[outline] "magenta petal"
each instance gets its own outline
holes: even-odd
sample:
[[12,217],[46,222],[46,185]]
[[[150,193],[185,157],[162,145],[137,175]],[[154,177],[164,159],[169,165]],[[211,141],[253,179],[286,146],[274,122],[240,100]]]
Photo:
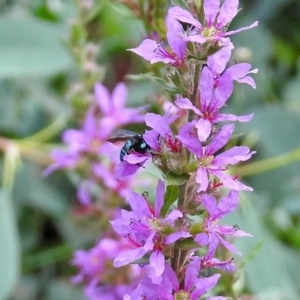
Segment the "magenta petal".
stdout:
[[253,117],[254,114],[253,113],[248,115],[242,116],[236,116],[232,114],[219,114],[218,119],[217,117],[217,122],[226,121],[233,121],[246,122],[250,121]]
[[131,164],[125,161],[121,162],[122,163],[117,164],[114,170],[114,175],[119,179],[123,179],[131,175],[132,175],[137,172],[137,171],[140,167],[139,165]]
[[148,236],[145,243],[143,247],[144,250],[148,252],[148,251],[152,251],[154,246],[153,238],[155,237],[156,233],[155,229],[154,231],[153,229]]
[[139,166],[141,166],[145,163],[148,158],[150,158],[150,155],[142,155],[140,156],[133,153],[134,154],[125,155],[124,157],[124,161],[128,162],[130,164],[139,164]]
[[155,215],[156,217],[160,216],[160,212],[162,207],[164,203],[165,186],[163,181],[159,180],[158,183],[156,191],[155,209]]
[[234,253],[241,255],[241,254],[232,243],[227,242],[227,241],[219,236],[218,236],[220,243],[222,243],[225,248],[231,252]]
[[132,191],[131,190],[128,194],[128,200],[129,204],[134,212],[135,213],[140,216],[145,216],[150,217],[151,215],[150,213],[148,204],[144,197],[141,195]]
[[202,197],[202,203],[207,210],[211,216],[214,216],[217,206],[217,202],[215,198],[215,197],[212,196],[207,194],[203,194]]
[[214,158],[213,163],[213,164],[218,165],[222,165],[235,164],[241,161],[245,161],[251,158],[251,156],[255,153],[257,152],[253,151],[251,153],[249,148],[245,146],[236,146],[232,148],[221,153]]
[[142,248],[135,248],[137,249],[133,249],[121,252],[116,258],[115,258],[113,263],[114,267],[120,267],[128,264],[138,259],[143,257],[146,253],[146,251]]
[[181,213],[179,210],[174,210],[170,212],[165,218],[166,221],[171,220],[169,221],[174,221],[178,219],[183,217],[182,211]]
[[206,191],[209,182],[208,177],[208,173],[206,169],[201,167],[197,170],[196,181],[196,182],[200,184],[198,191],[198,192],[205,191]]
[[149,260],[150,264],[153,268],[156,276],[161,276],[164,270],[165,266],[165,260],[164,256],[161,251],[154,251],[150,256]]
[[194,154],[198,156],[201,156],[203,152],[202,151],[202,145],[199,139],[193,135],[193,131],[195,127],[195,121],[193,122],[187,123],[180,129],[178,137],[185,147]]
[[246,77],[236,80],[236,81],[240,83],[245,83],[249,85],[253,88],[256,89],[256,84],[253,78],[249,76],[244,76]]
[[94,87],[94,92],[96,101],[98,105],[101,109],[104,114],[107,115],[110,113],[111,109],[111,103],[109,91],[103,85],[99,83],[96,83]]
[[232,31],[228,31],[225,35],[225,36],[229,36],[240,32],[246,30],[253,28],[257,26],[258,26],[258,21],[257,21],[252,24],[248,26],[240,28],[240,29]]
[[67,130],[62,134],[62,139],[64,143],[68,144],[69,148],[73,151],[79,151],[83,150],[88,147],[88,142],[89,142],[88,138],[85,133],[79,130],[71,129]]
[[199,233],[201,234],[197,234],[195,237],[195,241],[201,245],[203,247],[205,247],[209,242],[209,238],[208,234],[204,233]]
[[209,120],[203,119],[199,119],[196,125],[195,126],[197,129],[199,139],[201,142],[205,142],[209,136],[211,132],[212,128],[212,124]]
[[197,298],[193,298],[195,299],[198,299],[199,295],[200,296],[204,294],[209,290],[213,288],[217,283],[221,275],[222,274],[215,274],[209,277],[196,279],[195,287],[196,285],[195,293],[197,293]]
[[180,98],[176,100],[175,103],[177,106],[183,109],[189,109],[194,111],[197,115],[201,116],[202,114],[200,110],[193,105],[191,101],[187,98]]
[[223,4],[220,9],[219,14],[217,18],[217,27],[224,27],[229,23],[232,21],[232,20],[236,15],[238,11],[238,7],[239,1],[237,0],[225,0]]
[[220,180],[225,187],[238,191],[243,191],[241,190],[249,191],[253,191],[253,189],[232,178],[228,175],[221,171],[212,171],[211,169],[211,173],[213,174],[220,179]]
[[234,88],[233,83],[233,81],[230,75],[225,73],[216,80],[215,85],[216,87],[210,104],[215,110],[219,109],[224,106],[224,105],[232,94]]
[[225,225],[220,225],[218,229],[218,233],[221,234],[233,236],[244,237],[253,237],[252,235],[241,230],[235,228],[231,226]]
[[204,9],[205,17],[207,22],[207,26],[211,26],[214,25],[218,12],[219,12],[220,0],[205,0],[204,3]]
[[165,57],[159,54],[157,50],[158,46],[157,42],[154,41],[149,39],[145,39],[137,48],[127,49],[137,54],[147,60],[151,62],[152,64],[157,62],[170,63],[174,62],[174,59],[172,58]]
[[[222,74],[223,70],[224,71],[229,60],[231,55],[231,53],[233,46],[232,44],[229,44],[229,46],[221,48],[219,51],[212,55],[208,57],[208,66],[210,70],[211,70],[213,74]],[[227,72],[228,68],[226,71]]]
[[214,89],[214,77],[211,71],[206,67],[204,67],[202,72],[201,75],[199,83],[199,89],[201,92],[201,97],[200,101],[201,105],[201,110],[204,111],[209,110],[207,109],[212,107],[210,106],[211,102]]
[[198,22],[189,11],[183,9],[177,6],[173,7],[172,7],[168,10],[168,14],[169,14],[174,18],[182,22],[184,22],[193,25],[197,28],[202,29],[202,27],[201,23]]
[[170,46],[173,51],[177,56],[179,59],[183,60],[185,56],[186,46],[187,42],[182,39],[182,35],[183,35],[182,31],[182,27],[178,20],[173,17],[172,14],[168,13],[166,19],[167,35],[167,39]]
[[200,267],[199,269],[200,264],[199,260],[194,260],[190,262],[186,270],[184,283],[184,287],[186,291],[189,291],[194,289],[194,284],[198,276]]
[[213,154],[224,146],[229,140],[233,132],[234,128],[234,124],[227,124],[229,125],[224,125],[219,132],[215,135],[210,144],[209,143],[206,149],[206,155],[208,156]]
[[160,150],[159,143],[158,144],[159,138],[158,140],[159,134],[154,130],[146,130],[146,131],[143,135],[143,137],[146,142],[150,147],[152,149],[158,151]]
[[152,113],[147,113],[145,117],[145,121],[148,126],[152,128],[156,131],[162,136],[164,137],[167,135],[172,135],[171,129],[169,127],[167,119],[160,115]]
[[119,83],[115,88],[112,93],[111,96],[111,100],[113,104],[115,112],[116,111],[121,111],[124,109],[126,101],[128,94],[127,88],[125,84],[123,83]]
[[227,214],[235,210],[239,202],[239,192],[237,191],[231,191],[228,195],[220,200],[217,206],[217,211],[216,213],[218,218],[221,218]]

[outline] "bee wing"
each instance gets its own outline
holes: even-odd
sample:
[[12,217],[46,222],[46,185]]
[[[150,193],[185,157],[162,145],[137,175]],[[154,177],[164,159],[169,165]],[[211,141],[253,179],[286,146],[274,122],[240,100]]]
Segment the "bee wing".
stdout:
[[136,135],[137,135],[137,133],[127,130],[122,129],[118,129],[114,131],[109,139],[107,139],[107,141],[112,143],[117,146],[121,146],[120,147],[124,146],[124,145],[128,139]]

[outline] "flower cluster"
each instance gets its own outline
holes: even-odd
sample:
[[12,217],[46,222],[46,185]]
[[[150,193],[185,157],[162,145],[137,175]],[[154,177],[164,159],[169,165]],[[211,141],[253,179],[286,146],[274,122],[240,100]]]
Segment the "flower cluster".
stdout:
[[[189,10],[177,6],[169,8],[165,19],[166,29],[166,43],[148,38],[137,47],[129,50],[153,64],[160,63],[165,72],[165,78],[159,78],[162,87],[172,87],[175,98],[163,115],[151,112],[142,117],[138,110],[125,108],[127,92],[124,84],[119,84],[111,95],[103,85],[96,83],[94,101],[88,110],[81,130],[68,130],[62,135],[68,150],[57,150],[52,153],[54,163],[45,171],[45,175],[57,169],[76,170],[81,179],[78,190],[78,197],[83,205],[91,206],[94,191],[98,189],[97,197],[101,199],[102,211],[105,219],[114,216],[110,224],[119,237],[107,231],[95,247],[87,251],[77,251],[72,262],[79,270],[79,274],[72,279],[75,284],[81,283],[85,284],[85,294],[89,299],[160,300],[186,299],[197,300],[203,296],[211,300],[229,299],[224,295],[210,296],[221,275],[218,270],[233,273],[236,268],[231,254],[240,254],[231,241],[233,237],[252,236],[235,226],[221,225],[219,221],[238,207],[240,191],[249,191],[253,189],[242,182],[237,174],[232,174],[231,166],[249,160],[255,152],[244,146],[230,146],[236,122],[249,122],[254,114],[238,116],[221,112],[233,93],[235,83],[241,83],[256,87],[252,74],[256,73],[248,63],[229,63],[234,47],[230,39],[231,35],[256,26],[256,22],[249,26],[228,32],[230,23],[238,12],[239,0],[206,0],[201,1],[185,1]],[[162,175],[157,185],[155,199],[152,203],[147,191],[142,194],[132,191],[132,186],[145,184],[137,175],[132,181],[132,175],[147,167],[146,161],[153,163]],[[127,141],[121,150],[108,142],[116,130],[132,122],[145,122],[148,128],[144,134]],[[117,195],[127,200],[127,209],[108,211],[109,203]],[[219,251],[226,251],[227,256],[218,257]]]
[[[135,185],[141,185],[143,181],[136,179],[129,178],[121,181],[115,177],[113,171],[115,167],[119,162],[119,158],[120,148],[107,141],[118,128],[131,123],[139,123],[144,121],[144,116],[136,109],[125,107],[127,95],[127,89],[124,83],[119,83],[110,96],[108,89],[98,82],[94,89],[94,99],[89,107],[84,121],[80,129],[70,129],[65,131],[62,136],[62,140],[66,144],[66,148],[62,149],[55,149],[52,153],[53,164],[44,171],[44,175],[48,175],[55,170],[62,169],[77,171],[80,175],[80,182],[77,191],[77,195],[81,204],[85,206],[91,206],[93,203],[93,196],[100,194],[95,190],[100,187],[104,187],[125,199],[128,191]],[[111,198],[111,194],[104,197],[106,193],[100,193],[102,202]]]
[[142,276],[143,271],[136,265],[132,265],[117,269],[113,267],[112,262],[115,257],[122,251],[129,249],[132,247],[127,241],[104,237],[93,248],[87,251],[81,250],[76,251],[73,259],[71,263],[79,269],[80,271],[78,275],[71,279],[74,284],[85,283],[84,293],[88,299],[121,299],[124,294],[132,291],[138,283]]
[[[169,47],[150,39],[144,40],[137,48],[129,49],[153,64],[159,62],[168,65],[170,71],[166,76],[179,90],[174,103],[178,112],[182,110],[187,111],[188,119],[176,132],[173,125],[180,115],[167,112],[163,115],[147,113],[144,121],[150,129],[145,132],[143,139],[151,150],[144,154],[132,152],[124,156],[124,161],[115,168],[115,175],[119,178],[125,179],[136,172],[149,158],[160,169],[166,182],[159,181],[153,207],[146,194],[128,193],[128,201],[132,211],[122,210],[121,217],[111,222],[113,229],[127,240],[134,248],[120,253],[114,260],[114,266],[118,267],[133,263],[143,266],[147,272],[134,291],[124,296],[126,300],[147,300],[188,299],[197,300],[216,285],[221,275],[217,273],[218,269],[234,273],[235,267],[232,257],[222,262],[216,256],[220,247],[234,254],[240,254],[228,237],[252,236],[235,226],[220,225],[218,221],[238,207],[240,191],[251,191],[252,188],[242,183],[236,175],[229,172],[231,166],[249,159],[255,152],[244,146],[227,147],[228,143],[232,138],[235,126],[234,122],[249,122],[254,114],[242,116],[221,113],[221,110],[226,104],[233,92],[234,82],[243,83],[255,88],[255,82],[251,76],[257,69],[251,70],[251,65],[247,63],[228,64],[234,47],[229,37],[233,34],[257,26],[257,21],[249,26],[233,31],[227,31],[228,26],[238,11],[238,0],[225,0],[221,6],[219,0],[205,0],[198,14],[179,7],[173,7],[169,9],[166,17],[167,39]],[[208,299],[229,299],[223,296],[215,296]],[[207,276],[205,271],[213,269],[213,275]],[[224,196],[220,198],[221,187]]]

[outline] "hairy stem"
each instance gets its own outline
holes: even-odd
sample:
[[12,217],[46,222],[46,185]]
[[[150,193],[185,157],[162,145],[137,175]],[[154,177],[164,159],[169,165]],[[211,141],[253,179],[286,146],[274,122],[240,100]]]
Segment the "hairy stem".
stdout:
[[[182,262],[181,255],[181,250],[174,245],[173,257],[171,261],[171,265],[176,274],[178,274],[180,270],[181,266],[181,260]],[[180,186],[179,187],[178,201],[177,208],[179,211],[183,211],[185,202],[186,196],[187,183],[185,183]],[[179,219],[177,222],[176,226],[178,229],[183,221],[183,220]]]
[[[182,250],[178,248],[174,244],[174,255],[172,259],[171,264],[173,269],[176,273],[178,275],[182,266],[184,264],[187,253],[187,251]],[[196,106],[197,106],[197,101],[199,97],[199,93],[198,88],[199,84],[199,80],[202,68],[202,64],[196,64],[195,67],[194,79],[193,84],[193,91],[190,97],[191,102]],[[183,211],[186,200],[187,188],[187,182],[186,182],[179,187],[179,191],[177,208],[179,211]],[[194,118],[194,112],[191,110],[189,110],[188,121],[189,122],[193,120]],[[176,224],[177,228],[180,228],[183,221],[184,220],[178,220],[178,223]]]

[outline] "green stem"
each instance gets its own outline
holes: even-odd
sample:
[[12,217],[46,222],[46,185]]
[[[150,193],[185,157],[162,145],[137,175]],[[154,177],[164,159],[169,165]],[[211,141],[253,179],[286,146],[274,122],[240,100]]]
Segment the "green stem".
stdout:
[[[193,92],[190,97],[190,101],[197,107],[199,106],[198,104],[199,92],[198,88],[200,76],[202,68],[202,64],[196,64],[195,67],[195,71],[193,85]],[[193,120],[194,116],[194,112],[191,110],[189,110],[188,121],[189,122]]]
[[260,173],[266,172],[275,169],[279,168],[286,165],[300,160],[300,149],[296,149],[296,150],[274,157],[255,162],[247,164],[247,165],[237,167],[238,174],[242,177],[249,176]]
[[[171,261],[171,265],[176,274],[178,274],[180,270],[181,266],[181,260],[182,262],[181,255],[181,250],[174,245],[173,257]],[[177,208],[179,211],[183,211],[184,207],[184,203],[186,198],[186,195],[187,183],[185,183],[180,186],[179,187],[178,201]],[[180,227],[182,220],[178,220],[177,224],[176,225],[177,228]]]
[[[186,255],[186,251],[181,250],[174,245],[174,255],[171,261],[171,264],[173,269],[177,275],[178,275],[183,264],[185,260]],[[190,97],[190,101],[195,105],[197,106],[197,102],[199,95],[198,87],[199,81],[200,76],[202,68],[202,64],[196,64],[195,67],[195,71],[193,85],[193,91]],[[177,208],[178,210],[183,212],[184,210],[184,206],[186,199],[187,186],[187,182],[185,183],[179,187],[179,191]],[[189,110],[188,121],[189,122],[194,119],[194,114],[192,110]],[[178,229],[180,226],[183,221],[180,219],[176,225]]]

